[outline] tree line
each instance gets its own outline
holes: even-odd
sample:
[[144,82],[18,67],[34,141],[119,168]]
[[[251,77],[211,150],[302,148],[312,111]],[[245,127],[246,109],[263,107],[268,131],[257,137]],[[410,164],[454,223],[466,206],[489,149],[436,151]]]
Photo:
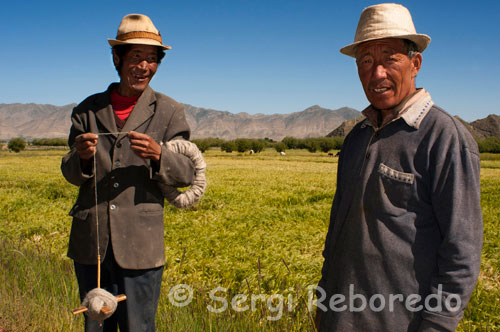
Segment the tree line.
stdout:
[[[285,137],[279,142],[268,138],[260,139],[254,139],[240,138],[233,140],[225,140],[218,138],[211,138],[195,139],[191,141],[197,145],[201,152],[205,152],[208,148],[220,148],[221,151],[230,152],[236,151],[242,153],[252,151],[257,154],[267,148],[273,148],[278,152],[295,149],[305,149],[311,152],[321,151],[326,153],[332,150],[341,150],[345,138],[339,137],[327,137],[303,138]],[[488,138],[476,139],[480,153],[500,153],[500,137],[490,137]],[[36,146],[49,146],[53,147],[60,146],[68,146],[67,139],[61,138],[41,138],[32,140],[29,144]],[[24,150],[27,143],[25,139],[21,138],[13,138],[8,143],[8,149],[17,152]]]
[[332,150],[341,149],[344,139],[340,137],[328,137],[302,138],[286,137],[278,142],[268,138],[260,139],[239,138],[234,140],[224,140],[217,138],[212,138],[196,139],[192,140],[203,153],[210,148],[220,148],[221,151],[230,152],[236,151],[242,153],[251,151],[255,153],[258,153],[267,148],[273,148],[278,152],[283,152],[287,150],[298,149],[306,149],[311,152],[321,151],[326,153]]

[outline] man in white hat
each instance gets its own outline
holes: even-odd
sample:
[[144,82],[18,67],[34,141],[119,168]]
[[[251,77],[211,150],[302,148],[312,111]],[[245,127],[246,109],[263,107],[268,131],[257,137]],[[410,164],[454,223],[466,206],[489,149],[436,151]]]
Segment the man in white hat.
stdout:
[[131,14],[124,17],[120,24],[116,38],[107,40],[112,47],[113,60],[121,82],[111,84],[106,91],[90,96],[73,109],[72,125],[69,137],[70,152],[63,158],[61,168],[64,176],[71,183],[80,187],[78,199],[70,213],[73,218],[68,252],[68,256],[74,260],[81,298],[97,286],[97,261],[100,260],[100,287],[113,294],[126,294],[127,300],[119,303],[116,312],[109,318],[104,320],[102,328],[98,321],[85,318],[85,331],[117,331],[118,325],[121,332],[155,332],[155,315],[159,299],[164,262],[163,211],[165,186],[184,187],[191,184],[195,173],[192,161],[183,155],[167,150],[164,143],[173,139],[189,139],[190,131],[185,118],[183,106],[167,96],[152,90],[149,84],[169,46],[163,45],[162,37],[147,15]]
[[316,323],[319,331],[455,331],[478,278],[482,243],[482,217],[480,205],[479,156],[477,145],[469,133],[457,120],[435,105],[428,92],[415,86],[415,79],[422,65],[422,53],[429,43],[431,37],[416,33],[410,13],[405,7],[395,4],[381,4],[366,8],[361,15],[355,36],[355,42],[341,49],[342,53],[355,58],[361,83],[370,105],[363,112],[366,119],[356,125],[346,138],[339,158],[337,188],[331,211],[330,224],[323,253],[324,261],[321,279],[317,288],[318,304]]

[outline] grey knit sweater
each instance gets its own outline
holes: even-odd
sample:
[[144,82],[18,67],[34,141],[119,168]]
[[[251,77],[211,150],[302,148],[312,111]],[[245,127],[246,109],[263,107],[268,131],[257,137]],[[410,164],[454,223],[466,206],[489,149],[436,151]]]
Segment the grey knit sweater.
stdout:
[[436,106],[428,96],[410,107],[404,115],[376,130],[367,119],[356,126],[347,137],[339,158],[337,188],[331,212],[330,223],[323,254],[325,259],[318,291],[320,309],[327,309],[322,315],[320,331],[454,331],[463,313],[478,278],[482,245],[482,217],[480,205],[480,184],[479,180],[480,162],[477,144],[462,124]]

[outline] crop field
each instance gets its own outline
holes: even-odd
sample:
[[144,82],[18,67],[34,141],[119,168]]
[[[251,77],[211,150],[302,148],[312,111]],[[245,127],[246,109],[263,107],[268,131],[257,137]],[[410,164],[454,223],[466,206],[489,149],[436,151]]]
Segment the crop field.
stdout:
[[[307,287],[317,285],[323,260],[321,255],[328,225],[330,208],[335,190],[337,159],[324,153],[312,153],[302,150],[291,150],[283,157],[271,149],[255,155],[232,153],[210,150],[205,153],[208,187],[205,195],[197,206],[182,211],[166,205],[165,224],[166,264],[163,276],[162,292],[157,317],[157,331],[313,331],[312,321],[314,314],[309,312],[312,291]],[[60,161],[64,151],[43,150],[14,153],[0,151],[0,332],[24,331],[83,331],[83,315],[73,316],[70,310],[80,305],[77,285],[72,263],[66,256],[71,220],[68,213],[76,198],[77,188],[64,181],[59,169]],[[458,331],[500,331],[500,155],[484,154],[482,158],[481,193],[485,235],[480,279]]]

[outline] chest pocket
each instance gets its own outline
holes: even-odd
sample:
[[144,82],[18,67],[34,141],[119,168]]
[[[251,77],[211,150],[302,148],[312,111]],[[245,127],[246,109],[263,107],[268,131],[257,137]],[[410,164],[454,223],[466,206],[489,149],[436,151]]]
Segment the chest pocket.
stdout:
[[378,173],[380,177],[380,186],[383,191],[383,194],[381,198],[385,204],[389,204],[397,208],[406,209],[408,205],[408,202],[411,197],[412,189],[415,179],[414,174],[398,171],[391,168],[382,163],[381,162],[378,168]]

